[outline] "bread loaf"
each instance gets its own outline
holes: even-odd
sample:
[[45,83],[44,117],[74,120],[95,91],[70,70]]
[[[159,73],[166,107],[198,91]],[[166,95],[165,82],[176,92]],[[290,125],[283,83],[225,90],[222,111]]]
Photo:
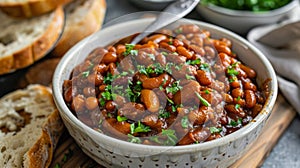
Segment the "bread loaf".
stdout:
[[0,21],[1,19],[0,28],[1,28],[0,35],[0,75],[8,73],[21,68],[27,67],[46,55],[47,52],[51,49],[58,39],[63,29],[64,21],[64,13],[62,8],[57,8],[54,12],[38,17],[27,19],[19,20],[11,18],[0,12]]
[[66,13],[66,23],[63,35],[52,53],[55,56],[62,57],[71,47],[84,38],[99,30],[101,26],[105,16],[106,8],[106,4],[105,0],[74,0],[73,2],[68,4],[65,8]]
[[39,16],[46,13],[50,12],[54,10],[58,7],[65,4],[69,3],[71,0],[0,0],[0,9],[7,14],[11,16],[25,18],[29,18],[35,16]]
[[18,168],[23,167],[28,168],[32,167],[39,168],[37,167],[44,168],[49,166],[51,162],[54,150],[60,137],[64,130],[64,127],[61,119],[53,101],[51,92],[49,88],[41,85],[29,85],[26,89],[14,91],[0,99],[0,167]]

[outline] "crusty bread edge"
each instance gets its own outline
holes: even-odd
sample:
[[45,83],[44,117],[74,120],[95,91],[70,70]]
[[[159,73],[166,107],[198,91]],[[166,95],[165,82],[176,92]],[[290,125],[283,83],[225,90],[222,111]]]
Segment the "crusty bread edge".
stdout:
[[28,1],[24,3],[16,2],[10,2],[12,3],[4,2],[0,2],[0,9],[5,13],[9,15],[14,17],[25,18],[29,18],[35,16],[39,16],[46,13],[50,12],[54,10],[58,7],[62,5],[64,5],[72,1],[73,0],[28,0]]
[[64,23],[64,13],[62,7],[58,7],[54,12],[54,16],[51,22],[47,28],[44,32],[44,34],[31,45],[28,46],[16,52],[12,55],[9,55],[4,57],[0,59],[0,75],[9,73],[9,72],[26,67],[32,64],[41,58],[45,56],[47,52],[51,49],[56,42],[60,35],[63,29]]
[[[105,15],[106,11],[106,1],[104,0],[94,0],[94,1],[91,8],[87,14],[85,15],[84,19],[75,25],[66,26],[64,30],[64,32],[58,43],[54,49],[50,54],[56,57],[62,57],[71,47],[84,38],[99,30],[101,27],[104,20]],[[68,19],[68,17],[65,18]]]
[[58,143],[60,137],[64,131],[64,126],[62,121],[57,110],[56,110],[48,116],[47,120],[43,126],[42,133],[40,137],[36,142],[28,151],[24,156],[24,167],[44,167],[46,168],[50,166],[53,157],[54,151]]

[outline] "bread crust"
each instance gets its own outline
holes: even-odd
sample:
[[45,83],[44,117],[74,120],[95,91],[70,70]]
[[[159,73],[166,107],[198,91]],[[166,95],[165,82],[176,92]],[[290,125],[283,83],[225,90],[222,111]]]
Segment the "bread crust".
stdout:
[[[50,88],[42,85],[34,84],[35,85],[30,85],[25,89],[21,90],[17,90],[6,95],[0,99],[0,101],[18,103],[21,99],[27,103],[19,106],[15,104],[10,108],[15,108],[15,111],[24,110],[31,115],[31,121],[17,132],[10,132],[5,135],[0,136],[0,147],[5,150],[1,151],[0,165],[4,165],[10,167],[40,168],[46,168],[50,166],[54,151],[58,143],[60,136],[65,132],[65,128],[53,100],[51,90]],[[6,107],[0,107],[7,111]],[[19,150],[15,149],[17,146]],[[29,102],[24,99],[30,100]],[[16,150],[19,152],[14,153]]]
[[[84,3],[92,3],[90,8],[89,10],[82,19],[74,24],[66,24],[64,31],[64,32],[58,43],[54,49],[50,54],[56,57],[62,57],[71,47],[84,38],[99,30],[101,27],[104,20],[105,15],[106,11],[106,1],[104,0],[85,0],[88,1]],[[67,22],[71,22],[68,17],[67,13],[66,16]]]
[[0,9],[5,13],[9,15],[14,17],[25,18],[29,18],[35,16],[39,16],[46,13],[50,12],[54,10],[58,7],[62,5],[64,5],[72,1],[73,0],[26,0],[28,1],[23,3],[17,2],[0,2]]
[[32,64],[46,55],[47,53],[53,46],[56,42],[62,32],[64,24],[64,14],[63,9],[60,7],[54,11],[53,15],[54,15],[51,22],[46,29],[39,39],[38,39],[30,45],[27,46],[16,52],[12,55],[3,56],[0,60],[0,75],[8,73],[13,71],[19,69],[26,67]]

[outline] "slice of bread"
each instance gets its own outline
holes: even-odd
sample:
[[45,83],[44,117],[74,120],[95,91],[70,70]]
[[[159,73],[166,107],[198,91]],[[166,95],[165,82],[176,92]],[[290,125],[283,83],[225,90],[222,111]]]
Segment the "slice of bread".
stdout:
[[101,28],[105,16],[106,8],[106,0],[75,0],[69,4],[65,7],[66,15],[66,23],[63,35],[52,53],[55,56],[62,57],[71,47],[84,38],[93,33],[97,31]]
[[29,18],[35,16],[39,16],[46,13],[50,12],[54,10],[58,7],[65,4],[66,4],[73,0],[0,0],[0,9],[7,14],[14,17],[27,18]]
[[11,18],[0,12],[0,21],[1,19],[0,27],[3,28],[0,32],[0,75],[8,73],[21,68],[27,67],[46,55],[46,54],[53,46],[57,41],[63,29],[64,21],[64,13],[62,8],[57,8],[54,12],[38,17],[33,18],[31,19],[19,20]]
[[39,167],[44,168],[49,166],[51,162],[54,150],[60,137],[64,130],[64,126],[54,103],[52,97],[50,88],[40,85],[29,85],[26,89],[14,91],[0,99],[0,167],[18,168],[23,167]]

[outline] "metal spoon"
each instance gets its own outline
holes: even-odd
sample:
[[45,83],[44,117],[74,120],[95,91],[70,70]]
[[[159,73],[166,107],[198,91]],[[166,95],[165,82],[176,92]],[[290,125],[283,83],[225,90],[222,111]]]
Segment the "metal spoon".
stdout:
[[146,29],[132,40],[131,44],[136,44],[144,38],[153,32],[176,21],[181,18],[182,18],[192,11],[195,7],[200,1],[201,0],[178,0],[170,5],[164,9],[160,15],[158,15],[158,16],[154,22],[149,25]]

